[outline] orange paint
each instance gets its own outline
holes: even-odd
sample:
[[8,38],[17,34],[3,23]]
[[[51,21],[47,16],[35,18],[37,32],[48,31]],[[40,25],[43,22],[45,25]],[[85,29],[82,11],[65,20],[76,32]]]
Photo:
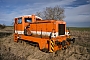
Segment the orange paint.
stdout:
[[[15,18],[14,29],[15,33],[14,34],[14,41],[17,42],[18,42],[18,39],[21,39],[30,41],[35,42],[39,44],[40,49],[44,49],[44,48],[48,49],[52,47],[49,46],[48,40],[50,43],[50,39],[53,39],[55,43],[55,41],[61,42],[66,41],[69,35],[68,36],[64,33],[67,32],[66,29],[66,22],[62,21],[54,20],[42,20],[41,18],[34,15],[25,15],[27,16],[23,16]],[[54,43],[54,51],[56,51],[62,48],[62,45],[58,45]],[[28,21],[30,22],[27,22]],[[32,35],[29,35],[30,34]]]

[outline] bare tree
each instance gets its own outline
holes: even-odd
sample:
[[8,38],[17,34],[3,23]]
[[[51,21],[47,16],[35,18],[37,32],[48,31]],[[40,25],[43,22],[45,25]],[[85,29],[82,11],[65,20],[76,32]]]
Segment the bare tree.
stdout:
[[58,6],[52,7],[47,7],[41,12],[37,12],[36,15],[44,19],[48,19],[53,20],[51,19],[57,20],[61,20],[65,17],[64,14],[64,9],[57,5]]

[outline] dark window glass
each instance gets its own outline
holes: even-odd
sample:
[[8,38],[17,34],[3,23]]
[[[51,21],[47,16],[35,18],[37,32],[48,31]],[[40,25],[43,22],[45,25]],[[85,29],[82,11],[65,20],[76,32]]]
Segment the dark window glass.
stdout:
[[32,22],[32,18],[25,18],[25,22]]
[[65,24],[59,24],[58,26],[58,30],[59,34],[57,35],[65,35]]
[[21,24],[22,22],[22,18],[18,18],[18,24]]

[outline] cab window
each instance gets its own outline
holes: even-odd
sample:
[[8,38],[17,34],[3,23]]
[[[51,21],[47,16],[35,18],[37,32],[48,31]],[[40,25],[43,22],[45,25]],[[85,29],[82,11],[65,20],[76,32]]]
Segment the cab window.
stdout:
[[28,21],[29,23],[32,22],[32,18],[25,18],[25,22],[27,23]]
[[18,18],[18,24],[21,24],[22,22],[22,18]]

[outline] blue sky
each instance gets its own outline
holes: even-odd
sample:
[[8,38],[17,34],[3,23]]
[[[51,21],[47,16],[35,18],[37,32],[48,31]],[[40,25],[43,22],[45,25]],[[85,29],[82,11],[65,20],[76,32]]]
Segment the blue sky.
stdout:
[[11,25],[14,20],[14,18],[20,16],[25,15],[29,15],[34,14],[39,11],[41,11],[46,7],[53,7],[57,5],[59,5],[63,8],[65,9],[65,13],[64,13],[66,17],[62,20],[65,20],[67,22],[67,26],[76,27],[90,27],[90,0],[0,0],[0,24]]

